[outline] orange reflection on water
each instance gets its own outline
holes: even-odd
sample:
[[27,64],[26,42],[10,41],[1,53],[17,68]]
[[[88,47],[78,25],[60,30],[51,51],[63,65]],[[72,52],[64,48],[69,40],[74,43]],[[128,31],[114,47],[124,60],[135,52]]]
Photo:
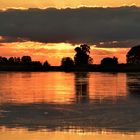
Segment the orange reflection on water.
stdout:
[[79,72],[75,73],[53,72],[17,72],[13,72],[9,73],[3,72],[4,73],[0,73],[0,78],[1,82],[0,89],[0,102],[3,103],[11,102],[14,103],[61,103],[65,104],[75,102],[75,103],[80,102],[89,102],[92,98],[92,100],[96,99],[102,100],[106,99],[110,99],[115,101],[118,97],[123,97],[127,96],[126,85],[126,74],[120,73],[116,74],[106,73],[81,73]]
[[53,140],[86,140],[118,140],[127,140],[131,139],[134,140],[138,140],[140,139],[140,135],[139,133],[133,134],[114,133],[112,132],[86,132],[82,133],[77,131],[78,132],[58,132],[60,131],[52,132],[47,132],[33,131],[29,131],[22,129],[2,129],[0,132],[0,139],[3,140],[36,140],[46,139]]
[[0,74],[0,79],[2,82],[1,86],[0,87],[1,93],[0,100],[3,104],[4,102],[23,103],[30,103],[47,102],[51,102],[64,103],[69,102],[70,99],[73,98],[74,88],[73,82],[74,80],[74,76],[70,74],[60,73],[59,72],[55,73],[34,73],[27,72],[23,73],[6,73]]
[[127,95],[127,91],[126,78],[126,74],[124,73],[96,73],[95,75],[91,75],[91,77],[89,79],[90,87],[89,91],[90,95],[90,99],[91,98],[97,99],[96,98],[101,100],[104,99],[109,99],[116,100],[118,96],[119,98],[120,96],[122,97]]

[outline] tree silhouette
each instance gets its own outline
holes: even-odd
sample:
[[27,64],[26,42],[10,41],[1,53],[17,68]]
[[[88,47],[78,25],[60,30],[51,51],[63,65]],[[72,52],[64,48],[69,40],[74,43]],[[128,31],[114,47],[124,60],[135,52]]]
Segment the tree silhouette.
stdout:
[[131,48],[128,52],[126,56],[127,58],[127,63],[132,64],[140,64],[140,45],[136,46],[135,46]]
[[117,65],[118,63],[118,58],[116,57],[111,58],[109,57],[105,57],[107,58],[103,58],[101,61],[101,65]]
[[1,57],[0,55],[0,62],[3,63],[7,63],[8,59],[5,57]]
[[15,61],[16,60],[12,57],[11,56],[8,60],[9,63],[14,63]]
[[45,69],[50,67],[50,65],[47,60],[46,60],[43,65],[43,66]]
[[20,61],[20,57],[11,57],[8,59],[8,63],[13,64],[18,64],[22,61]]
[[14,57],[14,61],[17,63],[20,63],[21,61],[20,57]]
[[88,44],[83,44],[81,45],[79,46],[81,47],[77,47],[75,48],[76,54],[74,57],[74,61],[76,66],[80,66],[92,64],[93,59],[89,56],[90,52],[90,46],[86,45]]
[[68,57],[64,57],[63,59],[62,57],[61,66],[65,68],[70,68],[74,66],[74,60],[73,62],[72,58]]
[[26,63],[28,63],[32,61],[31,57],[29,56],[24,56],[21,58],[21,62]]

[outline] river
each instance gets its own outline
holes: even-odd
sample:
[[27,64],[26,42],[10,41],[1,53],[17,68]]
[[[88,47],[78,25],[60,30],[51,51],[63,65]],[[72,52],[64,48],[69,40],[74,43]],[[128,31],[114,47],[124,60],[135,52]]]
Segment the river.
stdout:
[[40,139],[59,140],[67,139],[80,140],[84,139],[89,140],[94,139],[111,140],[117,139],[121,140],[132,139],[139,140],[140,138],[140,73],[110,73],[88,72],[90,73],[82,72],[69,73],[61,72],[0,72],[0,140],[36,140]]

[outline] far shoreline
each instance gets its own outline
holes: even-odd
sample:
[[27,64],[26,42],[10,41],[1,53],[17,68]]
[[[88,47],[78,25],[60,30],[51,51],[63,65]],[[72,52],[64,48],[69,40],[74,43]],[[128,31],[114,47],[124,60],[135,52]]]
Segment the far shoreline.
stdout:
[[0,71],[13,72],[114,72],[112,73],[117,72],[115,73],[120,72],[140,72],[140,65],[136,64],[120,64],[109,66],[111,65],[92,64],[94,65],[90,65],[78,67],[77,66],[71,67],[54,66],[45,67],[41,66],[27,65],[0,65]]

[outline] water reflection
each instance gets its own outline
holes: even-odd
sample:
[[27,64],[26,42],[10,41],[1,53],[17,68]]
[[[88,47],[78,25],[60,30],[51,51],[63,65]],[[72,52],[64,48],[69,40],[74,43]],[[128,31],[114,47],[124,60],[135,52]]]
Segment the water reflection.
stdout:
[[3,103],[25,103],[23,104],[32,103],[61,103],[59,104],[67,103],[65,104],[70,103],[71,99],[74,99],[74,91],[75,93],[74,87],[74,83],[73,85],[74,79],[74,75],[69,73],[63,73],[59,72],[55,73],[43,73],[27,72],[19,73],[13,72],[9,73],[5,72],[4,73],[0,73],[0,82],[1,80],[0,89],[0,102]]
[[17,131],[13,130],[12,129],[12,133],[10,128],[10,130],[6,129],[0,131],[0,139],[5,140],[38,140],[46,139],[53,140],[67,140],[65,139],[72,140],[70,139],[75,140],[94,140],[127,140],[131,139],[134,140],[138,140],[140,139],[140,135],[139,133],[135,134],[123,134],[108,132],[92,132],[83,133],[78,131],[76,132],[66,132],[68,131],[62,132],[58,131],[54,132],[42,132],[38,131],[32,132],[22,129],[16,130]]
[[114,102],[118,100],[118,98],[122,98],[127,96],[127,92],[126,75],[125,73],[115,73],[117,74],[109,73],[63,73],[59,72],[49,73],[32,73],[28,72],[28,73],[24,72],[26,73],[0,73],[0,82],[1,80],[0,89],[0,102],[3,103],[26,103],[24,104],[31,103],[53,103],[60,104],[83,103],[88,103],[92,101],[95,102],[104,102],[105,100],[109,100]]
[[127,82],[128,94],[130,98],[134,98],[139,99],[140,97],[140,73],[127,73]]
[[0,80],[3,82],[0,86],[0,126],[4,126],[8,128],[24,128],[30,130],[36,131],[42,129],[49,131],[53,131],[62,130],[60,131],[81,130],[84,132],[94,131],[96,132],[109,131],[122,132],[120,133],[140,132],[140,114],[139,110],[140,106],[140,98],[132,98],[133,93],[139,93],[140,80],[140,76],[132,73],[127,74],[125,73],[119,73],[115,74],[109,73],[32,73],[28,74],[24,73],[0,73]]
[[100,103],[105,102],[110,102],[114,103],[118,101],[116,100],[123,99],[127,96],[127,91],[126,78],[126,74],[124,73],[94,73],[96,74],[91,74],[90,77],[89,81],[90,85],[90,99],[92,99],[92,100]]
[[82,73],[78,72],[80,73],[76,72],[78,73],[75,73],[75,86],[76,98],[76,102],[79,103],[88,103],[89,101],[89,73],[84,72]]

